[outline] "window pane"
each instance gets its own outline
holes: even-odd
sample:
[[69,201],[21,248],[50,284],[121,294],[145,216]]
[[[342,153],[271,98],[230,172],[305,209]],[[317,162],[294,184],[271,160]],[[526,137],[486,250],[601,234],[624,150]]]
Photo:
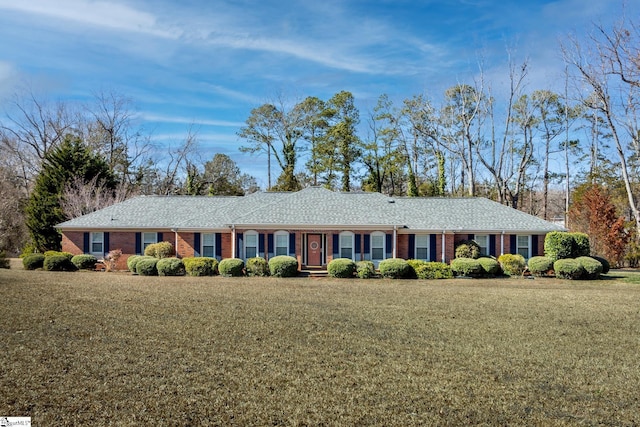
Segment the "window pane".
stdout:
[[157,234],[156,233],[152,233],[146,232],[144,233],[143,234],[143,242],[145,247],[150,244],[155,243],[156,243],[157,238]]
[[424,248],[428,247],[428,244],[429,236],[425,235],[416,235],[415,237],[416,247]]
[[103,252],[102,247],[102,243],[100,242],[94,242],[92,243],[91,252],[96,253],[101,253]]
[[289,237],[288,234],[276,234],[276,246],[283,247],[289,246],[288,245],[288,241]]
[[101,232],[93,232],[92,235],[92,241],[95,243],[102,243],[103,239],[103,233]]
[[347,234],[343,234],[341,235],[340,236],[340,246],[342,247],[346,247],[351,248],[352,246],[352,235]]
[[525,259],[529,257],[529,255],[528,248],[518,248],[518,254],[522,255]]
[[275,255],[288,255],[288,252],[287,247],[276,247],[275,251]]
[[246,234],[245,237],[245,245],[248,247],[253,247],[257,246],[257,235],[252,233],[253,234]]
[[341,248],[340,257],[342,258],[346,258],[351,259],[352,257],[352,250],[349,246],[349,248]]
[[215,242],[214,234],[212,233],[203,233],[202,236],[202,242],[203,246],[214,246],[214,240]]
[[529,236],[524,235],[521,235],[517,236],[517,243],[518,247],[528,247],[529,243]]
[[384,259],[384,249],[382,248],[372,248],[372,252],[371,250],[373,260],[380,260]]
[[252,258],[257,256],[257,252],[255,247],[247,247],[246,250],[246,258]]
[[421,260],[428,260],[428,249],[426,248],[416,248],[416,259]]
[[207,257],[212,257],[212,259],[215,255],[214,254],[214,247],[212,246],[203,246],[202,252],[202,256]]
[[384,235],[379,234],[375,234],[371,236],[371,244],[372,248],[383,248],[384,246]]

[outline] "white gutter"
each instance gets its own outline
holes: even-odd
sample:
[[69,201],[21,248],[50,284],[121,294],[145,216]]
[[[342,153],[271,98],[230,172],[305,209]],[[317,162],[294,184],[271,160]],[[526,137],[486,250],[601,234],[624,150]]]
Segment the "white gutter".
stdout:
[[231,257],[234,258],[236,257],[236,238],[235,225],[232,224],[231,227],[231,249],[232,249],[231,253]]
[[[443,230],[442,233],[441,254],[441,258],[443,263],[446,263],[446,259],[445,242],[445,230]],[[435,248],[434,249],[435,251]]]
[[397,226],[394,225],[393,232],[393,241],[392,256],[393,258],[397,258]]
[[171,231],[174,232],[174,250],[177,258],[178,254],[178,228],[172,228]]
[[503,230],[501,234],[501,255],[505,254],[504,253],[504,241],[505,231]]

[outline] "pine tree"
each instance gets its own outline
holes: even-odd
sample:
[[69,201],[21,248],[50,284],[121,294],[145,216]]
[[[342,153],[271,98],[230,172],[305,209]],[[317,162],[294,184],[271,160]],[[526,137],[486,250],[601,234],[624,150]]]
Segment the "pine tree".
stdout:
[[77,178],[88,182],[97,176],[104,187],[112,190],[116,188],[117,182],[104,159],[93,153],[89,149],[79,138],[67,135],[63,143],[45,155],[41,170],[36,179],[34,188],[26,208],[26,222],[34,246],[41,251],[52,250],[60,250],[61,244],[61,236],[54,226],[68,219],[61,208],[61,198],[66,184]]

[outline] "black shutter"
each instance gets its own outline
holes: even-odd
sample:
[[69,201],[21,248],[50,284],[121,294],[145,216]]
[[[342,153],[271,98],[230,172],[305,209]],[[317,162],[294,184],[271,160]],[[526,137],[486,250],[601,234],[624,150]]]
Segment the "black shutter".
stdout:
[[489,236],[489,255],[496,257],[496,235],[494,234]]
[[267,236],[267,247],[268,257],[270,258],[274,257],[275,253],[274,252],[274,235],[271,233],[270,232]]
[[437,256],[436,249],[437,245],[436,238],[437,234],[431,234],[430,236],[429,251],[429,257],[430,261],[437,261]]
[[215,233],[215,256],[220,260],[222,256],[222,237],[221,233]]
[[295,257],[296,255],[296,236],[295,232],[290,232],[289,237],[289,255]]
[[136,232],[135,235],[135,252],[138,256],[139,255],[142,253],[142,243],[141,234],[140,232]]
[[83,252],[85,253],[89,253],[90,251],[90,233],[88,232],[84,232],[83,237]]
[[263,257],[265,257],[265,241],[264,243],[265,238],[265,234],[261,233],[258,236],[258,256]]
[[371,256],[370,255],[370,234],[366,234],[365,233],[363,241],[364,240],[363,244],[364,248],[364,259],[366,260],[370,260]]
[[333,249],[333,257],[334,259],[339,257],[339,234],[333,234],[333,240],[332,238],[333,245],[332,243]]
[[104,253],[109,253],[110,251],[110,239],[109,232],[104,232]]
[[196,257],[200,257],[201,255],[200,251],[201,249],[201,233],[196,232],[195,234],[194,232],[194,256]]
[[392,247],[393,243],[392,241],[393,237],[392,234],[385,234],[386,240],[386,254],[385,258],[391,258],[392,256]]
[[531,256],[538,256],[539,247],[538,242],[538,236],[536,235],[532,235],[531,238]]
[[408,237],[408,259],[414,259],[415,257],[415,234],[409,234]]
[[470,241],[475,239],[475,235],[473,234],[468,234],[468,240],[470,240]]
[[157,242],[162,242],[163,240],[163,233],[161,232],[157,232]]
[[361,234],[355,234],[354,239],[355,241],[354,246],[355,258],[356,260],[360,260],[362,259],[361,248]]
[[515,235],[510,235],[510,253],[512,254],[516,254],[517,252],[517,236]]
[[236,233],[236,254],[234,254],[234,257],[241,258],[243,258],[243,233]]

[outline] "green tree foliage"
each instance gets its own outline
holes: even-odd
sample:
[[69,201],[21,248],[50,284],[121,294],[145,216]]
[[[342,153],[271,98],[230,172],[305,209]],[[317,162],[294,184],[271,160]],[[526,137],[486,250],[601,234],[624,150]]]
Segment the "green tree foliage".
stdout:
[[26,223],[32,240],[36,248],[43,252],[47,250],[60,250],[61,236],[55,228],[55,225],[68,219],[61,208],[61,200],[65,184],[78,177],[86,182],[91,181],[94,177],[98,177],[104,187],[112,190],[116,188],[117,183],[109,168],[108,164],[100,157],[89,150],[80,139],[68,135],[62,143],[45,155],[42,168],[36,179],[35,185],[28,202],[26,209]]
[[359,123],[359,112],[354,103],[354,97],[350,92],[342,91],[333,96],[328,102],[328,107],[331,113],[330,127],[327,134],[326,147],[333,147],[333,150],[325,150],[325,164],[332,167],[327,169],[327,172],[335,171],[339,174],[341,182],[340,187],[341,191],[349,192],[352,188],[352,184],[351,180],[353,176],[355,163],[361,158],[362,152],[362,144],[356,132],[356,127]]
[[213,159],[205,163],[202,178],[204,184],[208,186],[208,195],[243,195],[256,191],[257,187],[255,178],[247,174],[242,174],[235,161],[225,154],[218,153],[214,155]]

